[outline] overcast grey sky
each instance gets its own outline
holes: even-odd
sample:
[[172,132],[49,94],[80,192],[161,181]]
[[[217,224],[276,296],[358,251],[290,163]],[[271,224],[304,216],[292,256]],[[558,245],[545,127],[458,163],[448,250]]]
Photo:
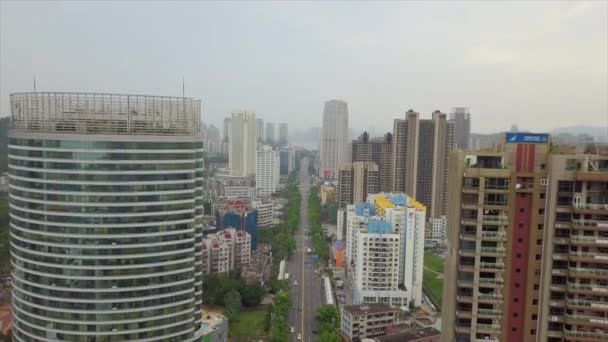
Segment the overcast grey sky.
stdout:
[[85,91],[181,95],[181,77],[185,76],[187,96],[203,99],[203,121],[217,124],[234,109],[251,109],[267,121],[286,121],[292,125],[320,126],[323,101],[338,98],[348,101],[351,127],[387,129],[411,107],[427,118],[435,108],[446,112],[455,106],[470,106],[474,132],[489,132],[507,129],[513,122],[524,128],[540,131],[567,125],[606,125],[608,118],[608,6],[606,1],[576,2],[392,2],[388,3],[320,2],[232,2],[120,1],[16,2],[1,0],[0,5],[0,112],[9,115],[8,95],[13,92],[33,90],[33,73],[37,74],[39,91]]

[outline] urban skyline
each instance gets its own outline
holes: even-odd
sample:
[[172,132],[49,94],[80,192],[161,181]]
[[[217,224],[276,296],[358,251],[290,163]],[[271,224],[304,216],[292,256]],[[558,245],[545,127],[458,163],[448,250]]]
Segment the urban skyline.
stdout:
[[[602,1],[511,3],[423,3],[411,2],[382,4],[312,3],[285,4],[267,3],[152,3],[144,8],[136,4],[53,2],[48,3],[1,1],[0,6],[0,90],[0,116],[10,114],[8,93],[33,90],[35,77],[38,90],[139,93],[181,96],[184,78],[186,96],[202,99],[203,122],[221,127],[221,119],[240,108],[251,108],[269,121],[289,123],[292,127],[320,126],[320,120],[310,121],[322,108],[322,102],[330,98],[341,98],[349,103],[351,127],[360,131],[369,129],[371,117],[383,124],[378,128],[384,132],[391,128],[390,119],[411,107],[422,114],[438,109],[449,114],[451,107],[469,107],[477,118],[470,129],[477,133],[492,133],[507,129],[513,122],[529,131],[547,131],[572,124],[571,113],[577,113],[577,124],[606,127],[608,108],[608,65],[607,3]],[[152,24],[171,16],[186,18],[174,27]],[[182,41],[195,31],[206,44],[189,44]],[[138,39],[146,34],[168,40],[166,44],[156,44]],[[80,58],[82,51],[74,41],[95,42],[86,45],[91,58]],[[249,58],[237,58],[244,47],[260,52]],[[235,22],[227,27],[221,19],[225,15],[236,15]],[[184,52],[179,57],[168,54],[173,48]],[[99,31],[109,21],[121,24]],[[114,41],[121,41],[121,49],[115,49]],[[457,87],[449,80],[463,80]],[[501,123],[495,118],[508,118],[508,122]],[[282,63],[273,63],[277,56],[281,56]],[[147,57],[144,62],[140,58],[143,51]],[[517,29],[510,23],[518,21]],[[233,82],[244,78],[248,82]]]
[[608,0],[476,2],[460,0],[448,2],[248,2],[147,1],[105,2],[0,0],[0,341],[277,342],[608,342]]

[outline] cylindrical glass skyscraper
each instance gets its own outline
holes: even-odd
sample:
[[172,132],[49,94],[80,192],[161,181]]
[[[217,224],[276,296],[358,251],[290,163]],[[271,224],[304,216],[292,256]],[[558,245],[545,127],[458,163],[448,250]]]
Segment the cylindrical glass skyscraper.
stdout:
[[15,341],[189,341],[200,340],[202,312],[202,191],[202,143],[200,137],[200,102],[190,98],[111,94],[49,93],[36,92],[11,94],[12,117],[9,145],[11,256],[13,284],[13,336]]

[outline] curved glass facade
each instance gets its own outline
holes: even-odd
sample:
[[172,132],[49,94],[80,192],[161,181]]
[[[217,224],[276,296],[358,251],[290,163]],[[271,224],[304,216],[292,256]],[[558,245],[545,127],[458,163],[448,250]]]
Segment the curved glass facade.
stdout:
[[13,333],[15,341],[182,341],[199,339],[202,314],[202,249],[202,217],[202,143],[194,136],[146,136],[62,134],[12,131],[9,137],[11,259],[13,270]]

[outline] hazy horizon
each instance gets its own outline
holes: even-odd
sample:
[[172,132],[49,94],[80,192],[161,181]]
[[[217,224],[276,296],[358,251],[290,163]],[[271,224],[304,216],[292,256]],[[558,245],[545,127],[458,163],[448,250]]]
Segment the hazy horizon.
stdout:
[[222,120],[232,111],[242,109],[252,110],[266,121],[290,123],[290,128],[320,126],[324,100],[342,99],[348,102],[351,127],[356,131],[372,129],[380,131],[391,130],[393,119],[403,118],[406,110],[414,109],[427,119],[436,108],[449,113],[452,107],[470,107],[473,133],[487,133],[507,130],[512,124],[533,131],[550,131],[557,127],[580,125],[603,127],[608,125],[608,2],[430,2],[351,3],[289,2],[102,2],[27,2],[1,1],[0,9],[0,116],[10,115],[8,94],[32,90],[35,73],[39,91],[109,92],[181,96],[183,76],[187,95],[203,101],[203,122],[221,127]]

